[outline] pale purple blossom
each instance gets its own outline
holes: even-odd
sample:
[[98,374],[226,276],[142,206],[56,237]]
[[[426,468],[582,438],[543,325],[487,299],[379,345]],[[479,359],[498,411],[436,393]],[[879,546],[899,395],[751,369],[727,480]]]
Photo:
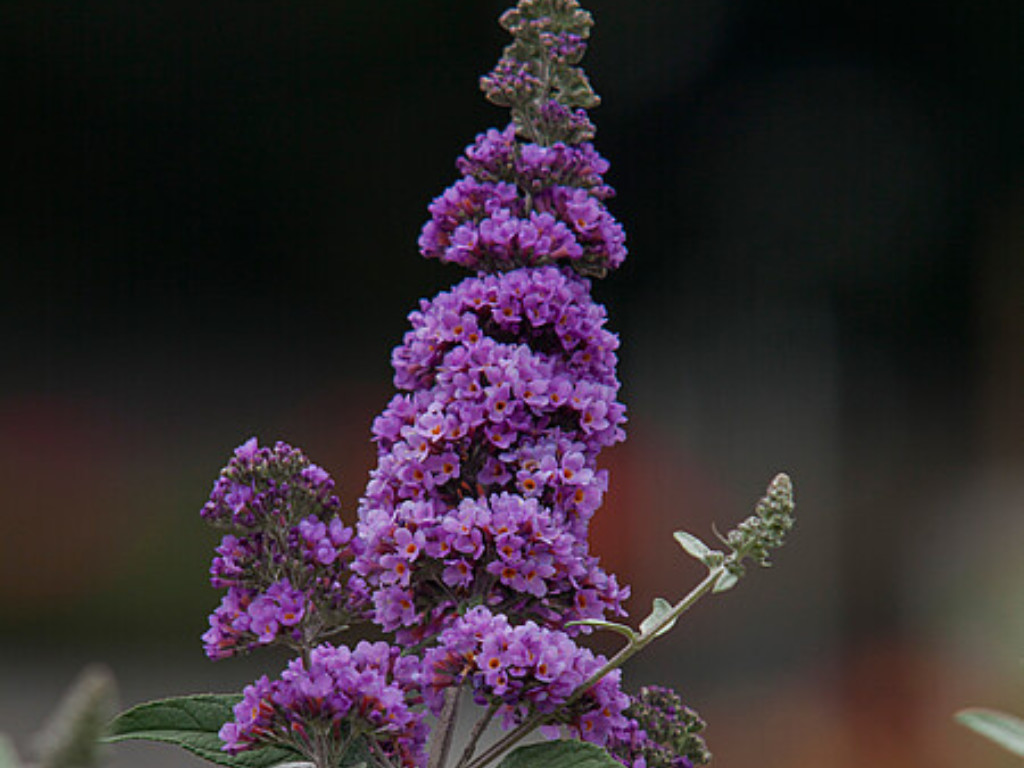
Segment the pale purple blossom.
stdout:
[[[470,278],[422,305],[410,317],[413,327],[393,355],[396,385],[403,391],[374,423],[379,458],[360,506],[358,535],[363,545],[352,566],[375,593],[375,621],[404,640],[439,632],[461,603],[482,596],[488,604],[519,616],[542,617],[559,625],[571,620],[619,614],[627,591],[601,569],[586,543],[588,524],[607,488],[607,473],[595,464],[600,450],[623,439],[624,408],[616,399],[618,384],[615,374],[617,338],[604,328],[605,312],[590,299],[588,281],[567,271],[546,267]],[[427,616],[439,616],[441,624],[431,624]]]
[[[354,648],[324,644],[310,650],[308,663],[300,658],[291,661],[278,679],[270,680],[265,675],[244,690],[242,700],[234,707],[234,720],[227,722],[219,732],[226,752],[235,753],[258,747],[272,745],[290,747],[318,765],[337,765],[344,756],[345,750],[363,738],[372,740],[395,766],[418,768],[424,764],[427,729],[422,712],[413,707],[420,675],[415,659],[401,658],[400,649],[382,642],[374,643],[363,641]],[[367,734],[359,739],[347,738],[357,733]]]
[[[441,634],[438,645],[424,654],[422,686],[429,706],[437,714],[443,701],[443,693],[448,687],[465,684],[469,686],[477,703],[498,705],[497,714],[505,728],[513,727],[535,713],[551,714],[564,705],[577,688],[604,664],[605,659],[578,645],[565,632],[545,628],[532,621],[512,625],[507,617],[480,606],[468,611]],[[623,712],[630,700],[619,688],[619,674],[617,670],[603,678],[558,717],[572,735],[601,745],[628,733],[630,722]]]
[[369,600],[362,579],[352,574],[349,566],[360,546],[351,527],[344,524],[339,515],[340,503],[333,493],[334,483],[326,471],[311,462],[300,451],[280,442],[272,448],[260,447],[254,437],[238,448],[218,479],[201,515],[213,524],[230,530],[217,548],[210,570],[212,586],[228,589],[220,604],[209,617],[210,629],[202,636],[207,655],[216,660],[276,642],[298,648],[368,610]]
[[606,209],[604,201],[615,193],[602,179],[609,165],[588,142],[576,146],[558,143],[549,146],[517,140],[514,125],[500,131],[493,129],[479,135],[456,164],[463,177],[429,205],[431,218],[422,231],[419,243],[422,255],[482,271],[506,271],[518,268],[565,262],[584,274],[600,274],[621,264],[626,254],[623,229]]

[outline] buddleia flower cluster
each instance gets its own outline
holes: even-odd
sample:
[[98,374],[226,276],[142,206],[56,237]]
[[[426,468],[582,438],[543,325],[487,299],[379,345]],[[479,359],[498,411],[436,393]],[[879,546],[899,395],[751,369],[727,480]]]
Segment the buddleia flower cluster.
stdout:
[[413,657],[402,657],[398,649],[383,642],[373,643],[363,641],[352,650],[345,646],[335,647],[326,643],[313,648],[306,658],[293,659],[278,679],[271,681],[265,675],[244,690],[242,700],[235,708],[235,720],[224,725],[220,732],[226,751],[236,753],[267,743],[290,746],[319,766],[337,766],[353,746],[354,738],[361,736],[369,741],[369,749],[394,765],[424,765],[427,728],[423,713],[410,707],[407,692],[419,686],[419,661]]
[[[608,472],[599,465],[600,452],[624,439],[625,413],[616,372],[618,339],[606,326],[606,311],[591,298],[591,281],[620,266],[626,254],[623,230],[605,205],[614,193],[604,178],[609,166],[590,143],[595,131],[585,111],[599,102],[580,66],[593,20],[574,0],[523,0],[500,19],[514,40],[480,85],[490,100],[511,110],[510,125],[481,132],[455,163],[460,177],[432,202],[418,243],[423,256],[467,267],[472,274],[409,314],[410,328],[392,355],[396,393],[371,426],[377,457],[351,526],[343,522],[333,479],[298,450],[284,443],[262,448],[254,438],[241,445],[222,472],[201,516],[225,531],[210,570],[212,585],[226,591],[203,638],[207,654],[216,660],[276,643],[297,654],[277,678],[263,677],[247,687],[218,733],[230,755],[272,747],[325,768],[366,763],[391,768],[443,767],[461,690],[507,731],[510,744],[534,728],[600,745],[628,768],[690,768],[707,760],[696,719],[672,691],[652,688],[632,698],[621,689],[619,665],[579,644],[594,627],[619,628],[638,649],[669,610],[666,602],[636,633],[615,622],[629,593],[589,549],[588,528],[609,486]],[[369,623],[391,640],[337,646],[334,636],[353,623]],[[496,755],[475,753],[475,733],[457,767],[480,768]],[[734,543],[747,556],[761,555],[742,542],[767,540],[761,533]],[[428,751],[428,715],[438,718]]]
[[[524,2],[501,18],[515,39],[493,72],[481,80],[485,91],[495,102],[512,107],[512,124],[480,134],[456,164],[463,176],[433,202],[420,241],[422,255],[466,266],[477,273],[421,305],[410,317],[412,327],[392,356],[398,393],[372,427],[379,457],[358,511],[358,537],[366,544],[352,566],[370,588],[375,622],[403,643],[428,645],[425,659],[432,672],[427,701],[439,713],[443,688],[468,684],[479,702],[497,704],[503,724],[514,727],[538,711],[555,712],[603,661],[575,644],[576,621],[622,615],[627,592],[588,549],[588,526],[608,487],[608,473],[597,465],[600,451],[624,439],[625,408],[617,399],[617,337],[605,328],[607,314],[591,297],[589,278],[619,266],[625,256],[624,233],[603,204],[613,193],[602,177],[609,165],[588,142],[569,142],[596,100],[578,67],[592,20],[573,2]],[[610,692],[615,676],[607,678],[565,723],[572,733],[602,744],[626,726],[625,697]],[[537,669],[537,655],[546,644],[544,672]]]
[[511,108],[512,122],[505,130],[493,129],[479,135],[456,165],[463,176],[430,205],[431,218],[418,241],[422,255],[483,272],[505,271],[553,264],[570,267],[579,274],[600,277],[621,264],[626,254],[623,229],[604,204],[615,192],[602,179],[609,166],[589,141],[595,132],[585,110],[600,103],[578,63],[585,51],[593,19],[572,0],[524,0],[503,15],[500,22],[515,37],[492,72],[481,79],[481,87],[492,102]]
[[[505,615],[493,613],[483,606],[477,606],[459,618],[440,635],[438,645],[425,653],[425,666],[431,676],[424,681],[424,689],[434,711],[440,711],[442,702],[440,693],[454,685],[468,684],[477,704],[494,707],[494,712],[505,725],[517,724],[533,713],[554,714],[587,679],[602,666],[603,659],[576,644],[566,633],[541,626],[531,621],[513,625]],[[633,724],[623,713],[630,699],[619,690],[619,674],[615,672],[603,678],[586,692],[579,703],[558,717],[575,737],[601,744],[607,743],[613,735],[628,733]]]
[[588,551],[587,527],[607,488],[607,473],[595,463],[601,448],[623,439],[624,408],[616,399],[615,358],[616,338],[604,328],[605,312],[592,302],[583,279],[552,266],[472,277],[424,305],[410,317],[414,326],[394,355],[396,384],[402,389],[373,425],[380,455],[359,510],[359,538],[366,544],[353,566],[372,589],[376,622],[408,641],[441,631],[463,605],[479,602],[515,616],[556,623],[620,613],[626,593]]
[[260,447],[254,437],[240,446],[219,477],[200,515],[216,527],[228,530],[218,547],[210,569],[212,586],[227,589],[220,605],[210,617],[210,629],[202,636],[207,656],[219,660],[262,645],[279,644],[300,650],[366,612],[366,586],[349,568],[360,545],[354,538],[354,529],[343,522],[332,478],[299,450],[279,441],[273,448]]

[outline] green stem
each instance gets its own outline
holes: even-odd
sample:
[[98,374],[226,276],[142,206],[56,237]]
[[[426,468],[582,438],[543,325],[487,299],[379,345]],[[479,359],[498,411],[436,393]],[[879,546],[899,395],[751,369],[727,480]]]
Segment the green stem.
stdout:
[[541,62],[542,68],[542,75],[541,80],[543,84],[539,98],[535,98],[530,104],[530,116],[531,132],[534,136],[534,140],[542,146],[549,146],[552,142],[550,136],[540,130],[540,125],[539,115],[541,107],[550,99],[551,87],[551,63],[545,56],[545,60]]
[[384,752],[376,738],[371,735],[368,740],[371,750],[382,768],[395,768]]
[[479,739],[491,721],[499,706],[498,702],[492,702],[484,714],[476,723],[468,739],[464,750],[455,768],[464,768],[472,758],[476,748]]
[[[669,626],[700,599],[713,589],[718,580],[726,570],[726,563],[710,570],[703,581],[676,604],[668,614],[648,631],[632,640],[617,653],[587,680],[576,688],[559,710],[564,709],[577,701],[600,680],[608,674],[618,668],[653,641],[665,628]],[[551,718],[554,713],[546,714],[537,713],[533,715],[493,745],[478,758],[467,765],[466,768],[481,768],[498,757]]]
[[432,733],[429,751],[428,768],[442,768],[445,764],[450,750],[457,713],[461,686],[449,688],[445,691],[445,699],[443,708],[436,727]]
[[711,570],[705,578],[689,593],[672,607],[672,611],[647,632],[641,635],[622,649],[610,660],[574,691],[564,705],[568,706],[575,702],[601,679],[612,671],[623,665],[629,659],[648,645],[667,627],[674,622],[700,599],[713,589],[718,580],[725,571],[727,567],[723,564]]

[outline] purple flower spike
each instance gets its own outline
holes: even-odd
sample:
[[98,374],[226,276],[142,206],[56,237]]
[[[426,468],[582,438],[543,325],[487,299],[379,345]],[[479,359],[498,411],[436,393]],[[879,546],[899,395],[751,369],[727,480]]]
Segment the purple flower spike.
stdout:
[[304,649],[368,609],[369,603],[361,578],[353,576],[349,567],[360,546],[339,516],[340,503],[333,493],[334,483],[326,471],[310,462],[300,451],[280,442],[272,448],[261,448],[254,437],[239,447],[217,481],[201,515],[214,525],[233,531],[224,536],[210,568],[212,586],[228,589],[220,605],[210,616],[210,629],[202,636],[207,656],[216,660],[263,645],[277,643]]
[[620,732],[608,746],[611,755],[630,768],[691,768],[709,763],[711,757],[701,735],[705,724],[696,713],[684,705],[680,696],[673,690],[658,686],[644,686],[636,696],[631,696],[626,713],[634,722],[624,733]]

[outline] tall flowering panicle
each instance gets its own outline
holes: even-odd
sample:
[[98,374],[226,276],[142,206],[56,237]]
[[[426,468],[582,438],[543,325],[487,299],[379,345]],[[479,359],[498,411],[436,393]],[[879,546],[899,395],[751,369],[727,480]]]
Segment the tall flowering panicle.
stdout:
[[[480,702],[498,705],[505,725],[510,728],[539,713],[552,714],[604,663],[570,639],[581,630],[570,622],[622,614],[627,593],[588,550],[588,526],[608,487],[608,473],[598,467],[598,453],[624,439],[625,408],[618,400],[617,337],[605,328],[606,312],[591,298],[589,281],[620,265],[626,254],[623,230],[604,204],[615,193],[603,178],[609,166],[589,142],[594,130],[584,110],[599,103],[579,66],[592,20],[573,0],[524,0],[501,18],[514,40],[481,86],[491,100],[512,110],[510,126],[481,133],[456,163],[462,177],[433,202],[419,242],[422,255],[465,266],[478,273],[421,305],[410,317],[412,327],[392,356],[398,393],[372,425],[379,458],[359,507],[358,535],[364,546],[352,565],[371,590],[375,622],[403,642],[426,645],[427,699],[439,711],[447,689],[469,683]],[[617,673],[604,678],[563,714],[561,722],[575,734],[600,744],[628,735]]]
[[591,299],[587,276],[601,276],[625,258],[624,233],[604,204],[614,191],[603,180],[609,165],[589,143],[593,130],[576,130],[598,100],[579,66],[592,21],[574,0],[524,0],[500,21],[514,37],[494,71],[480,82],[491,101],[512,108],[512,124],[480,134],[456,165],[463,176],[429,206],[431,216],[419,238],[422,255],[463,265],[479,272],[411,313],[412,329],[392,355],[398,394],[373,425],[379,460],[360,505],[358,535],[367,544],[353,566],[372,589],[376,623],[409,641],[440,633],[461,606],[480,603],[513,616],[560,626],[570,621],[620,615],[628,591],[602,570],[587,546],[587,525],[607,489],[607,473],[596,466],[599,451],[623,439],[624,407],[617,401],[616,336],[605,329],[605,311]]
[[306,650],[365,610],[365,588],[360,578],[352,575],[349,566],[360,547],[352,528],[344,524],[339,516],[340,502],[333,493],[334,482],[323,468],[311,463],[301,451],[279,441],[273,448],[260,447],[254,437],[239,447],[218,478],[201,515],[215,527],[228,530],[217,549],[210,570],[212,586],[228,590],[210,618],[210,629],[202,636],[207,655],[218,660],[261,645],[276,643]]
[[314,647],[307,657],[291,661],[278,680],[263,676],[245,689],[241,700],[234,708],[235,719],[224,724],[219,734],[227,752],[236,753],[255,747],[271,745],[289,747],[318,766],[337,766],[350,750],[354,754],[367,747],[371,753],[385,757],[393,766],[415,768],[424,764],[427,728],[422,711],[412,708],[408,691],[417,689],[420,675],[416,658],[401,656],[399,649],[384,642],[362,642],[352,649],[324,644]]

